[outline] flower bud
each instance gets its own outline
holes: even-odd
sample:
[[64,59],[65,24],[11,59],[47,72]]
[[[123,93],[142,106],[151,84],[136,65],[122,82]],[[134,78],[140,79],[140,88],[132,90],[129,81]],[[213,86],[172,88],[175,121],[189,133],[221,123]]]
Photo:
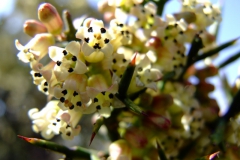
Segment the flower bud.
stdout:
[[47,28],[41,23],[35,20],[29,20],[25,21],[25,22],[23,26],[24,32],[28,35],[32,37],[33,37],[38,34],[41,33],[45,33],[47,32]]
[[38,9],[38,17],[41,22],[45,25],[49,32],[55,35],[60,34],[62,30],[63,24],[62,20],[59,15],[55,7],[53,6],[49,3],[45,3],[41,5],[40,5]]
[[214,76],[218,74],[218,69],[214,66],[208,66],[208,67],[198,70],[197,69],[196,76],[200,79],[205,79],[205,78]]
[[122,159],[129,160],[131,159],[131,149],[126,141],[122,139],[118,140],[112,143],[109,147],[109,151],[111,159],[112,160],[118,160]]

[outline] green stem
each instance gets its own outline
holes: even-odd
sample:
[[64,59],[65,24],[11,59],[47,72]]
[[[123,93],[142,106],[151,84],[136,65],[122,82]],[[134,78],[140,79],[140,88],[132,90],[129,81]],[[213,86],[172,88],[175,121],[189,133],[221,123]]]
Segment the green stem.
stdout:
[[65,26],[66,27],[65,32],[67,40],[67,41],[71,41],[74,40],[78,41],[80,40],[76,38],[75,35],[77,30],[75,29],[73,24],[71,16],[69,11],[65,10],[63,12],[63,18]]

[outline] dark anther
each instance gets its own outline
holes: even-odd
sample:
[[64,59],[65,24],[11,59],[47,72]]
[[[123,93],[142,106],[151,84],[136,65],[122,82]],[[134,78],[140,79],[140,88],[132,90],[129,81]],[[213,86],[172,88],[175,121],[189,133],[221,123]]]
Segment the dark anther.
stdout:
[[144,69],[141,67],[139,67],[138,70],[140,72]]
[[185,32],[181,31],[178,33],[182,35],[182,34]]
[[116,72],[118,70],[113,69],[113,72]]
[[44,88],[43,91],[46,92],[48,91],[48,88]]
[[98,102],[98,99],[96,98],[94,98],[94,102]]
[[78,106],[82,106],[82,105],[81,101],[79,101],[75,104]]
[[70,67],[68,71],[69,73],[73,72],[73,69],[71,68]]
[[121,23],[121,24],[118,25],[121,27],[125,26]]
[[175,23],[174,27],[177,27],[178,25],[179,24]]
[[97,108],[95,109],[100,110],[101,108],[101,106],[99,105],[95,107]]
[[175,43],[177,43],[177,40],[175,39],[172,41]]
[[51,123],[55,126],[56,126],[56,123]]
[[63,97],[61,97],[60,100],[62,103],[65,102],[65,98]]
[[92,47],[95,49],[101,49],[100,45],[99,47],[100,44],[98,43],[94,43],[96,44]]
[[88,43],[89,43],[89,38],[84,38],[85,42]]
[[61,93],[64,95],[68,94],[67,93],[67,90],[63,90]]
[[105,38],[107,39],[104,40],[105,44],[109,43],[109,39]]
[[105,33],[106,33],[106,29],[105,28],[101,28],[100,30],[102,34]]
[[102,95],[105,95],[105,91],[104,91],[100,93],[104,94]]
[[48,86],[48,82],[44,82],[44,86]]
[[110,100],[111,99],[115,96],[111,93],[109,95]]
[[88,27],[88,32],[93,32],[93,30],[91,26],[89,29]]
[[117,62],[116,59],[113,59],[113,63],[116,63]]
[[65,50],[63,50],[63,54],[66,56],[67,55],[67,51]]
[[124,35],[124,31],[121,31],[121,34]]
[[77,60],[76,56],[73,56],[72,59],[72,61],[77,61]]
[[56,119],[57,122],[60,122],[60,119]]
[[75,91],[74,90],[73,96],[75,97],[75,96],[79,94]]
[[74,108],[74,105],[73,105],[68,108],[71,110]]
[[41,77],[43,76],[39,73],[35,73],[34,76],[37,77]]
[[165,36],[164,39],[167,40],[168,38],[168,36]]
[[67,136],[71,136],[71,132],[67,132],[66,134]]
[[69,123],[68,125],[67,123],[66,129],[70,127]]
[[62,62],[58,61],[55,63],[59,66],[60,66]]

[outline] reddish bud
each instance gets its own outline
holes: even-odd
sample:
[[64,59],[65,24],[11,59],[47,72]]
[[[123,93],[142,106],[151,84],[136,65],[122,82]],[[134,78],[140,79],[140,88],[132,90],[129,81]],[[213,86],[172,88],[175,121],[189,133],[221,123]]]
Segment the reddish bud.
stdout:
[[40,5],[38,9],[38,17],[41,22],[45,25],[49,32],[55,35],[57,35],[61,33],[63,25],[62,19],[60,17],[55,7],[49,3],[45,3],[41,5]]
[[47,33],[47,28],[41,23],[35,20],[29,20],[25,21],[25,22],[23,26],[24,32],[30,36],[33,37],[37,34],[42,33]]
[[205,79],[205,78],[214,76],[218,74],[218,69],[214,66],[212,65],[205,68],[201,69],[200,69],[196,71],[196,76],[200,79]]

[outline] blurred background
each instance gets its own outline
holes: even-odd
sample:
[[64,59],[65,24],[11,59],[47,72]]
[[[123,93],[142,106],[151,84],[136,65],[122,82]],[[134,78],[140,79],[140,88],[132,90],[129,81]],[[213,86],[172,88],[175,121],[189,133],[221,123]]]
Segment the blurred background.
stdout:
[[[97,6],[97,0],[51,0],[47,1],[37,0],[32,1],[18,0],[0,0],[0,84],[0,159],[3,160],[33,160],[43,160],[41,159],[49,160],[61,158],[61,155],[44,150],[31,145],[17,138],[17,135],[40,138],[39,134],[35,134],[31,128],[31,122],[26,114],[30,108],[41,108],[45,106],[47,100],[45,95],[39,92],[36,86],[32,83],[32,79],[29,66],[19,61],[16,55],[18,52],[14,44],[14,40],[18,39],[22,44],[26,44],[31,38],[22,32],[23,22],[28,19],[37,19],[37,10],[40,3],[47,2],[53,4],[61,14],[64,9],[67,9],[71,12],[73,19],[85,14],[102,20],[101,14],[96,10]],[[240,10],[236,7],[240,6],[240,0],[232,0],[224,2],[223,17],[222,24],[220,28],[218,40],[219,44],[240,36],[240,21],[236,15],[240,15]],[[63,141],[61,137],[55,137],[52,141],[69,146],[79,145],[87,147],[90,139],[92,128],[90,116],[84,116],[80,123],[82,130],[80,135],[71,141]],[[232,85],[238,74],[238,68],[240,61],[238,60],[224,69],[221,73],[221,75],[225,74]],[[227,57],[235,53],[240,50],[240,46],[238,44],[234,47],[223,51],[220,55],[213,63],[218,64]],[[212,96],[218,97],[219,103],[222,109],[222,113],[224,113],[228,105],[224,94],[221,90],[216,90]],[[103,150],[107,148],[108,142],[104,145],[103,140],[105,141],[106,137],[96,138],[90,148],[95,149]],[[165,9],[165,13],[170,13],[178,11],[180,7],[179,0],[171,0]],[[217,87],[221,88],[221,84],[217,77],[211,80],[217,85]],[[216,0],[212,2],[217,2]]]

